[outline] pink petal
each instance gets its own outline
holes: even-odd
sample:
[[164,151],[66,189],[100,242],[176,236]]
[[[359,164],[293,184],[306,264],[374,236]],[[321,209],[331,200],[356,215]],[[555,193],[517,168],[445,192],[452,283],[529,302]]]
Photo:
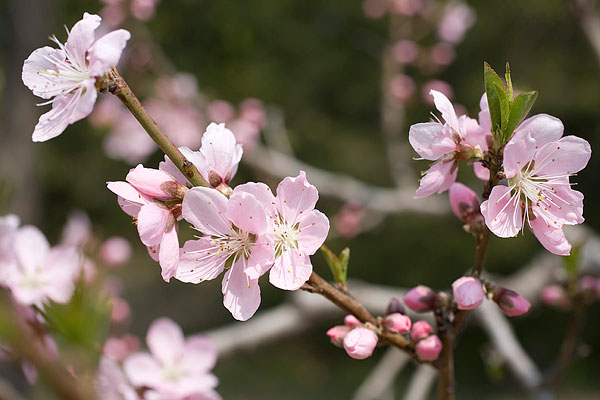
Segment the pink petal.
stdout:
[[420,185],[415,194],[414,199],[423,198],[435,193],[440,193],[445,191],[455,182],[458,169],[456,167],[454,162],[438,162],[432,166],[420,180]]
[[505,238],[516,236],[522,228],[522,221],[523,213],[520,206],[520,199],[515,196],[511,196],[509,187],[500,185],[493,188],[488,201],[483,202],[480,207],[487,226],[496,235]]
[[75,280],[80,270],[79,268],[82,260],[75,247],[56,247],[51,249],[44,263],[44,268],[42,274],[46,283],[44,290],[46,296],[57,303],[66,303],[71,299],[75,286]]
[[236,173],[238,164],[241,159],[243,151],[241,145],[237,144],[234,134],[222,124],[211,123],[207,128],[203,136],[200,151],[203,156],[203,163],[200,165],[196,165],[202,174],[204,178],[208,180],[210,171],[215,171],[226,183],[230,181]]
[[298,229],[298,233],[296,237],[299,249],[306,255],[313,255],[321,246],[327,237],[330,228],[329,221],[326,215],[317,210],[313,210],[300,219]]
[[30,225],[19,228],[16,234],[14,245],[14,250],[22,268],[26,271],[33,271],[37,268],[43,266],[50,249],[47,239],[39,229]]
[[96,77],[104,75],[110,67],[117,65],[127,41],[131,36],[129,32],[122,29],[111,32],[98,39],[89,50],[87,58],[89,62],[89,72],[91,76]]
[[442,93],[435,90],[431,90],[429,95],[432,95],[434,99],[434,103],[436,107],[441,113],[444,120],[448,125],[458,133],[461,134],[461,130],[460,130],[457,116],[453,106],[449,99]]
[[111,191],[116,194],[123,199],[136,204],[143,205],[149,203],[149,202],[146,198],[142,196],[140,192],[130,184],[126,182],[120,181],[115,182],[107,182],[107,188]]
[[258,183],[250,182],[236,186],[235,191],[248,193],[252,195],[261,203],[265,210],[269,218],[273,221],[277,218],[278,215],[276,207],[276,199],[271,190],[267,185],[263,183]]
[[147,246],[155,246],[161,243],[165,228],[167,219],[169,215],[169,211],[159,207],[154,204],[145,204],[141,209],[138,215],[138,231],[142,242]]
[[194,376],[200,376],[205,374],[213,368],[217,359],[217,350],[213,341],[207,337],[198,335],[190,336],[185,344],[183,354],[184,355],[181,361],[182,365],[186,370],[191,372]]
[[517,131],[506,145],[504,151],[504,157],[503,161],[504,171],[508,179],[511,178],[518,174],[532,159],[536,149],[536,141],[531,136],[528,131],[522,130]]
[[234,190],[227,205],[227,216],[233,224],[243,231],[259,235],[264,234],[269,226],[269,222],[263,206],[254,196],[246,192]]
[[459,122],[465,135],[465,142],[474,147],[479,146],[483,151],[487,151],[488,147],[488,139],[491,139],[491,134],[480,126],[477,121],[477,120],[470,118],[465,115],[460,115]]
[[484,92],[480,100],[480,111],[478,115],[479,125],[488,135],[491,134],[491,120],[489,110],[486,93]]
[[296,224],[303,214],[313,210],[318,199],[318,190],[306,180],[306,175],[304,171],[301,171],[297,177],[285,177],[277,188],[277,207],[281,216],[288,225],[293,226]]
[[[160,170],[165,172],[174,178],[178,182],[184,185],[192,186],[191,185],[188,180],[180,171],[170,159],[165,154],[165,161],[160,162],[159,167]],[[179,147],[179,149],[186,158],[186,159],[192,163],[198,168],[201,163],[203,162],[203,158],[200,152],[196,151],[193,151],[186,147]]]
[[244,321],[252,317],[258,308],[261,300],[258,279],[251,279],[244,273],[242,263],[238,260],[225,275],[222,284],[222,291],[224,295],[224,305],[231,313],[234,318],[238,320]]
[[218,253],[219,248],[213,244],[207,239],[201,238],[197,240],[186,241],[180,252],[179,261],[175,278],[183,282],[198,283],[207,280],[211,280],[217,277],[223,271],[226,260],[226,257],[220,257]]
[[456,145],[452,139],[450,133],[442,124],[435,122],[429,122],[425,123],[420,123],[412,125],[409,130],[409,141],[414,150],[423,158],[429,160],[437,160],[445,154],[455,149]]
[[22,71],[22,79],[24,84],[37,96],[47,99],[61,94],[64,90],[63,86],[57,83],[62,83],[62,77],[39,72],[44,71],[55,71],[57,67],[51,60],[62,63],[65,59],[65,53],[61,50],[46,46],[41,48],[34,50],[29,57],[25,60]]
[[190,223],[198,230],[207,235],[226,236],[232,234],[231,223],[227,218],[227,209],[228,199],[216,190],[203,187],[194,187],[185,196],[182,205],[183,218]]
[[252,246],[249,258],[245,260],[244,271],[249,278],[253,279],[257,279],[269,270],[273,264],[275,256],[274,251],[273,235],[269,233],[266,235],[261,235]]
[[485,181],[489,180],[490,174],[490,173],[489,169],[485,167],[479,162],[475,162],[473,165],[475,175],[480,179]]
[[269,276],[270,283],[279,288],[285,290],[297,290],[307,281],[313,270],[310,257],[299,250],[291,248],[282,252],[281,256],[276,259]]
[[575,136],[566,136],[555,142],[548,143],[539,149],[535,156],[535,166],[533,173],[541,177],[551,175],[569,175],[580,171],[586,166],[591,156],[591,145],[585,140]]
[[179,258],[179,244],[176,224],[171,230],[163,234],[159,250],[159,262],[162,270],[161,274],[163,279],[167,282],[169,282],[171,277],[175,277],[178,266]]
[[147,345],[153,356],[163,364],[168,364],[174,361],[183,355],[185,341],[183,333],[180,327],[174,322],[168,318],[163,317],[155,320],[148,329],[146,340]]
[[139,387],[145,386],[150,387],[154,387],[162,381],[162,369],[153,357],[146,353],[137,353],[130,356],[124,361],[123,368],[126,375],[133,385]]
[[565,183],[561,184],[557,182],[553,192],[544,192],[545,199],[532,206],[538,215],[545,220],[546,223],[556,228],[560,228],[565,224],[571,225],[584,223],[583,212],[583,201],[584,197],[582,193],[571,189],[568,183],[568,179],[565,179]]
[[95,37],[94,31],[97,29],[101,22],[101,18],[97,15],[93,15],[86,12],[83,16],[83,19],[77,22],[70,31],[65,47],[67,51],[69,59],[80,67],[79,70],[86,66],[86,53],[94,43]]
[[477,209],[480,204],[479,199],[477,195],[473,190],[461,183],[454,183],[449,190],[449,198],[451,207],[456,216],[460,219],[463,219],[463,214],[464,210],[471,209]]
[[524,132],[529,133],[536,142],[537,146],[540,147],[550,142],[555,141],[560,139],[563,133],[564,129],[562,122],[558,118],[545,114],[538,114],[525,120],[516,128],[515,133],[520,132]]
[[167,181],[173,181],[172,177],[163,171],[155,169],[147,168],[143,167],[143,165],[139,164],[127,174],[126,179],[130,184],[142,193],[152,197],[163,198],[169,196],[161,189],[161,184]]
[[[547,224],[544,219],[536,215],[535,219],[530,221],[530,225],[533,232],[536,237],[543,246],[545,248],[553,254],[562,255],[570,255],[571,246],[565,237],[561,228],[555,228]],[[535,209],[533,214],[536,214]]]

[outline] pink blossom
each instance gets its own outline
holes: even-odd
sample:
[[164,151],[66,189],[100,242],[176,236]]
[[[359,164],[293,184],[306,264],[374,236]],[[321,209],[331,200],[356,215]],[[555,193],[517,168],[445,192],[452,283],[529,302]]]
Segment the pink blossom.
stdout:
[[350,202],[345,204],[339,212],[333,217],[333,224],[340,235],[347,238],[352,238],[358,235],[362,229],[362,222],[366,216],[366,212],[364,208],[360,203]]
[[391,0],[390,5],[391,3],[391,11],[397,14],[409,16],[412,16],[420,12],[423,7],[422,0]]
[[566,308],[570,305],[570,301],[568,297],[567,293],[563,287],[558,285],[550,285],[543,288],[541,294],[541,298],[543,302],[549,305],[554,306],[560,308]]
[[228,102],[224,100],[215,100],[210,103],[207,107],[207,112],[209,119],[217,123],[225,123],[233,119],[235,115],[235,108]]
[[419,285],[413,288],[406,292],[404,296],[404,301],[408,307],[415,311],[420,312],[424,312],[432,310],[435,306],[437,299],[437,294],[430,288],[423,285]]
[[200,147],[202,140],[201,132],[205,122],[199,110],[194,105],[179,101],[168,101],[158,98],[154,98],[144,102],[145,108],[176,146],[183,146],[192,148],[196,148]]
[[481,282],[475,278],[468,276],[457,279],[452,285],[453,293],[458,309],[463,310],[470,310],[478,307],[484,300],[485,296]]
[[183,282],[198,283],[215,278],[227,267],[222,286],[225,306],[237,320],[246,320],[254,314],[260,303],[260,290],[257,279],[272,266],[274,261],[274,247],[272,231],[265,207],[256,197],[238,186],[229,199],[214,189],[202,187],[195,187],[188,192],[183,201],[183,215],[203,236],[196,240],[187,241],[181,251],[179,265],[175,277]]
[[142,21],[148,21],[154,16],[156,7],[159,0],[133,0],[130,5],[131,14],[135,18]]
[[426,82],[422,87],[421,91],[421,95],[423,100],[426,104],[434,105],[435,101],[431,94],[432,89],[441,93],[449,99],[454,99],[454,90],[450,84],[444,81],[435,79]]
[[435,193],[440,193],[447,190],[456,180],[458,164],[458,160],[465,160],[480,159],[487,147],[483,148],[485,144],[484,135],[476,120],[469,118],[465,115],[457,116],[453,106],[446,96],[435,90],[430,91],[434,99],[436,107],[441,113],[444,123],[436,122],[419,123],[411,126],[409,132],[409,142],[416,152],[424,159],[434,161],[430,169],[426,171],[415,194],[415,198],[423,198]]
[[[270,271],[269,281],[276,287],[286,290],[296,290],[306,282],[312,272],[312,266],[310,258],[320,247],[326,239],[329,229],[329,220],[324,214],[314,208],[318,199],[318,190],[307,181],[305,172],[301,170],[297,177],[288,177],[282,180],[276,191],[277,197],[273,196],[269,187],[262,183],[249,183],[238,186],[236,190],[252,194],[260,201],[269,218],[270,228],[274,235],[275,262]],[[256,271],[250,274],[256,278],[266,271]]]
[[128,356],[137,352],[140,350],[140,346],[139,339],[135,336],[128,334],[126,334],[121,337],[117,338],[113,337],[107,339],[102,349],[103,353],[108,357],[118,362],[123,362]]
[[110,357],[105,356],[101,358],[95,380],[95,385],[96,391],[100,399],[105,400],[142,400],[137,393],[135,389],[125,376],[118,363]]
[[466,32],[474,23],[476,19],[475,11],[465,3],[458,1],[451,1],[445,6],[444,15],[438,27],[438,36],[443,40],[455,44],[459,42],[463,39]]
[[329,329],[326,334],[330,339],[333,344],[339,347],[343,347],[343,341],[345,337],[353,328],[346,325],[340,326],[335,326]]
[[362,324],[354,315],[348,314],[350,315],[346,315],[344,319],[344,324],[349,327],[354,327],[362,325]]
[[412,323],[411,319],[407,316],[399,313],[388,314],[384,319],[384,325],[386,329],[392,332],[403,334],[409,332],[410,332]]
[[245,149],[250,150],[255,146],[258,140],[260,132],[265,126],[266,122],[265,110],[262,101],[252,98],[248,98],[240,103],[239,108],[239,112],[237,116],[235,108],[228,102],[221,100],[217,100],[210,103],[207,108],[207,112],[209,119],[219,123],[226,123],[235,136],[237,143],[241,144]]
[[14,259],[6,267],[5,284],[11,291],[15,299],[22,305],[34,305],[41,308],[49,301],[60,303],[65,303],[69,301],[74,290],[74,281],[79,270],[81,260],[76,248],[68,246],[58,246],[51,248],[45,236],[35,226],[23,226],[17,230],[14,240]]
[[415,91],[416,86],[413,80],[410,76],[403,74],[396,74],[390,81],[390,87],[389,89],[391,94],[398,99],[404,102],[408,101],[413,95]]
[[363,0],[362,8],[365,15],[369,18],[374,19],[378,19],[384,16],[387,11],[387,7],[386,0]]
[[451,44],[441,42],[436,44],[431,48],[430,52],[430,56],[433,63],[442,66],[447,66],[451,64],[454,59],[456,55],[454,48]]
[[391,49],[392,56],[393,56],[395,61],[401,64],[409,64],[413,63],[416,59],[418,55],[419,49],[417,45],[414,41],[408,40],[400,40],[393,45]]
[[416,346],[416,352],[420,359],[427,361],[432,361],[437,359],[442,349],[442,343],[437,335],[432,335],[419,341]]
[[62,233],[61,244],[67,246],[83,247],[92,237],[92,229],[90,220],[88,216],[84,211],[77,210],[70,213]]
[[0,218],[0,284],[6,281],[4,276],[6,271],[5,266],[12,262],[15,258],[14,243],[17,230],[21,220],[14,214],[10,214]]
[[117,64],[130,34],[125,30],[113,31],[96,40],[94,32],[100,24],[101,17],[84,13],[83,18],[75,24],[69,33],[67,41],[63,46],[54,35],[50,38],[60,47],[56,49],[47,46],[34,51],[24,63],[22,77],[24,84],[36,95],[48,100],[45,104],[52,104],[52,110],[42,115],[33,133],[33,142],[45,141],[60,135],[68,125],[86,117],[91,113],[97,96],[96,79],[104,75],[109,68]]
[[138,353],[131,355],[124,361],[123,368],[127,377],[135,387],[145,387],[155,390],[164,399],[184,400],[189,397],[204,395],[220,398],[213,390],[218,382],[216,377],[208,371],[213,368],[217,358],[217,351],[211,340],[205,337],[197,335],[185,339],[180,327],[168,318],[161,318],[152,322],[145,339],[151,353]]
[[431,326],[428,322],[424,321],[418,321],[412,324],[411,331],[411,336],[413,341],[417,341],[427,337],[431,334],[433,330]]
[[559,119],[545,114],[540,114],[527,119],[517,127],[513,136],[505,146],[503,165],[508,185],[498,185],[492,189],[489,199],[481,204],[481,212],[489,229],[498,236],[503,238],[514,237],[528,225],[542,245],[549,251],[558,255],[569,255],[571,247],[561,230],[563,226],[583,223],[583,194],[571,189],[569,178],[585,167],[591,156],[591,146],[586,140],[573,136],[561,137],[563,133],[563,124]]
[[119,236],[112,236],[105,240],[100,247],[99,256],[102,262],[109,267],[116,267],[125,264],[130,260],[132,253],[131,245],[127,240]]
[[592,293],[595,292],[597,284],[597,278],[591,275],[582,275],[584,276],[580,276],[577,282],[577,285],[580,291]]
[[343,346],[349,356],[355,359],[361,360],[369,357],[373,353],[378,341],[377,335],[370,329],[362,327],[356,327],[345,336],[343,340]]
[[[181,205],[176,202],[181,199],[187,188],[175,182],[173,177],[163,171],[145,168],[141,164],[129,172],[126,178],[126,182],[107,182],[107,188],[119,196],[118,201],[124,212],[136,219],[141,241],[155,254],[158,253],[158,260],[161,266],[163,279],[168,282],[176,272],[179,255],[179,244],[177,232],[177,221],[181,216]],[[165,201],[176,203],[168,205]]]

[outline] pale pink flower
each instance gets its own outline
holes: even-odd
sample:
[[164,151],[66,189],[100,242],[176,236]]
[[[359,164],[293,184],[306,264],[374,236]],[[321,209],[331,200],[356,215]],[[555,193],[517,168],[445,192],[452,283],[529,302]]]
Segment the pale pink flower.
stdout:
[[364,13],[368,18],[377,19],[381,18],[386,14],[387,10],[387,4],[386,0],[363,0],[362,8]]
[[126,178],[126,182],[107,182],[108,189],[119,196],[118,201],[124,212],[136,219],[141,242],[148,247],[153,254],[158,254],[158,260],[161,266],[163,279],[168,282],[174,275],[176,270],[179,256],[179,244],[177,230],[177,222],[181,216],[181,203],[167,205],[166,201],[180,200],[187,189],[182,185],[175,182],[173,177],[163,171],[145,168],[141,164],[129,172]]
[[474,23],[476,19],[476,15],[472,8],[460,1],[451,1],[445,6],[444,15],[438,26],[438,34],[441,39],[447,42],[455,44],[462,41],[466,32]]
[[403,74],[396,74],[390,81],[390,85],[389,89],[391,94],[398,99],[404,102],[408,101],[413,95],[415,91],[416,87],[414,81],[410,76]]
[[377,335],[370,329],[363,327],[356,327],[346,335],[343,340],[343,346],[349,356],[355,359],[361,360],[369,357],[373,353],[378,341]]
[[570,305],[570,301],[568,295],[566,291],[562,286],[556,285],[550,285],[543,288],[541,294],[541,298],[543,302],[547,304],[555,307],[567,309]]
[[436,107],[441,113],[444,123],[436,122],[419,123],[411,126],[409,132],[409,142],[416,152],[424,159],[434,161],[433,165],[425,173],[415,194],[415,198],[423,198],[435,193],[440,193],[448,189],[456,180],[458,165],[458,160],[469,160],[481,158],[484,150],[488,150],[481,147],[485,144],[484,134],[476,120],[470,118],[465,115],[457,116],[454,108],[448,98],[438,91],[432,90],[431,94],[434,99]]
[[117,64],[130,34],[125,30],[113,31],[96,40],[94,32],[100,24],[101,17],[84,13],[83,18],[75,24],[69,33],[67,41],[63,46],[54,35],[50,38],[60,47],[56,49],[47,46],[34,51],[24,63],[22,74],[23,83],[36,95],[49,101],[43,104],[52,104],[52,110],[42,115],[33,133],[33,142],[45,141],[60,135],[68,125],[86,117],[91,113],[97,96],[96,79],[102,76],[113,66]]
[[79,271],[81,259],[75,247],[66,246],[58,246],[51,248],[45,236],[35,226],[23,226],[15,233],[14,246],[15,257],[12,263],[6,266],[6,285],[11,291],[15,299],[22,305],[34,305],[41,308],[49,301],[53,301],[57,303],[65,303],[69,301],[74,290],[74,281]]
[[412,323],[411,319],[407,316],[399,313],[394,313],[387,315],[384,319],[383,323],[388,331],[402,334],[410,332]]
[[237,320],[247,320],[255,313],[260,303],[260,290],[257,279],[274,263],[274,249],[273,236],[268,217],[265,211],[265,205],[250,193],[240,190],[238,185],[229,199],[214,189],[202,187],[195,187],[188,192],[183,201],[183,217],[204,235],[197,240],[191,240],[186,242],[180,253],[180,261],[175,277],[183,282],[198,283],[215,278],[227,268],[222,285],[225,306]]
[[427,337],[431,334],[433,330],[431,326],[428,322],[424,321],[418,321],[412,324],[411,331],[411,336],[413,341],[417,341]]
[[124,237],[114,236],[105,240],[100,247],[99,252],[100,259],[107,267],[117,267],[126,263],[130,260],[132,253],[131,245]]
[[476,278],[468,276],[464,276],[453,282],[452,286],[454,298],[457,304],[458,309],[463,310],[470,310],[478,307],[484,300],[485,296],[481,282]]
[[103,354],[118,362],[122,362],[130,355],[140,351],[140,346],[139,340],[137,337],[130,334],[126,334],[118,338],[112,337],[107,339],[102,349]]
[[417,45],[414,41],[408,40],[401,40],[393,44],[391,49],[391,53],[395,61],[401,64],[409,64],[413,63],[416,59],[419,53],[419,49]]
[[423,312],[430,311],[435,307],[438,297],[437,293],[430,288],[426,286],[422,285],[418,285],[405,293],[404,297],[404,301],[408,307],[415,311],[419,312]]
[[[243,191],[251,194],[259,200],[269,217],[270,228],[274,237],[275,262],[270,271],[269,281],[276,287],[286,290],[295,290],[301,287],[308,279],[313,270],[310,258],[320,247],[326,239],[329,229],[329,220],[324,214],[314,208],[318,199],[318,190],[307,181],[305,172],[301,170],[297,177],[288,177],[282,180],[276,191],[277,197],[273,196],[269,187],[262,183],[249,183],[237,186],[235,191]],[[258,270],[251,274],[255,279],[267,271]]]
[[416,14],[422,10],[423,5],[421,0],[392,0],[388,3],[392,6],[390,11],[401,15],[412,16]]
[[442,349],[442,345],[441,341],[437,335],[432,335],[422,340],[417,343],[415,351],[421,360],[432,361],[437,359]]
[[130,4],[130,10],[133,17],[139,20],[144,21],[148,21],[154,16],[157,4],[158,4],[159,0],[133,0]]
[[218,123],[226,123],[235,136],[237,143],[241,144],[245,149],[250,150],[255,146],[258,140],[260,132],[264,127],[266,123],[266,117],[263,102],[257,99],[249,98],[240,103],[239,108],[239,112],[237,116],[235,108],[228,102],[221,100],[217,100],[210,103],[206,109],[209,119]]
[[569,255],[571,247],[561,230],[563,226],[583,223],[583,194],[571,189],[569,178],[585,167],[591,156],[591,146],[586,140],[573,136],[561,137],[563,133],[563,124],[559,119],[545,114],[540,114],[527,119],[517,127],[513,136],[504,148],[503,166],[508,185],[498,185],[492,189],[489,199],[481,204],[481,212],[489,229],[500,238],[514,237],[528,225],[542,245],[550,252],[560,255]]
[[347,238],[352,238],[358,235],[362,229],[362,222],[366,215],[365,209],[361,204],[353,202],[347,202],[342,208],[333,218],[333,224],[340,235]]
[[431,48],[430,53],[431,61],[436,64],[442,66],[447,66],[451,64],[454,59],[456,55],[454,48],[451,44],[441,42],[436,44]]
[[15,214],[10,214],[0,218],[0,285],[5,281],[4,275],[6,270],[5,266],[9,263],[12,263],[14,259],[14,243],[17,230],[21,220]]
[[217,123],[225,123],[233,119],[235,115],[236,111],[232,104],[224,100],[215,100],[208,104],[207,109],[206,109],[209,119]]
[[99,399],[104,400],[142,400],[132,385],[127,379],[123,373],[119,364],[113,359],[104,355],[100,361],[95,380],[95,389]]
[[216,347],[209,338],[197,335],[185,339],[180,327],[168,318],[161,318],[152,322],[145,339],[151,353],[138,353],[131,355],[125,360],[123,367],[125,374],[136,388],[145,387],[152,389],[158,393],[161,399],[183,400],[189,397],[204,395],[216,399],[220,398],[214,390],[219,380],[209,371],[214,367],[217,357]]
[[62,233],[61,240],[62,245],[79,247],[83,247],[92,237],[92,229],[91,222],[87,214],[81,210],[77,210],[70,213]]

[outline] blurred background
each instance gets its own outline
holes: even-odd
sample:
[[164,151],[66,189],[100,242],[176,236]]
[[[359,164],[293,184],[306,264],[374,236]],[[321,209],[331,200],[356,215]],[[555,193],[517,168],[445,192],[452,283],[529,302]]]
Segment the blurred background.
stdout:
[[[220,279],[198,285],[161,281],[159,266],[149,258],[129,217],[122,212],[104,182],[123,180],[129,169],[140,162],[154,169],[163,156],[141,137],[137,126],[108,94],[102,95],[92,116],[69,127],[60,137],[45,143],[31,143],[31,134],[40,114],[46,110],[20,81],[22,63],[35,48],[50,44],[46,37],[52,32],[65,41],[64,25],[70,28],[86,12],[102,14],[106,31],[122,26],[133,34],[118,70],[177,144],[198,148],[203,130],[210,121],[226,122],[244,145],[244,158],[232,184],[261,180],[273,187],[300,161],[315,168],[315,178],[308,176],[322,194],[317,207],[331,218],[332,228],[328,246],[336,252],[348,246],[352,252],[349,277],[404,289],[421,283],[443,291],[472,264],[474,242],[447,207],[447,193],[422,203],[409,201],[425,162],[410,160],[415,155],[407,146],[409,125],[427,121],[434,110],[428,92],[432,87],[447,94],[461,111],[476,119],[483,90],[482,65],[485,60],[501,74],[509,61],[516,91],[539,90],[539,97],[531,113],[548,113],[563,120],[566,133],[586,138],[594,149],[600,148],[600,58],[587,31],[595,15],[586,8],[595,2],[549,0],[464,2],[401,0],[330,1],[282,0],[165,0],[157,2],[78,0],[3,0],[0,4],[0,116],[0,215],[16,213],[23,222],[38,225],[53,244],[58,242],[67,219],[74,210],[84,210],[89,217],[94,235],[100,240],[117,234],[130,240],[135,254],[127,265],[113,272],[120,279],[120,296],[128,303],[131,314],[110,328],[111,336],[129,332],[143,338],[150,323],[159,316],[170,316],[188,335],[235,323],[221,303]],[[350,398],[385,353],[382,348],[366,361],[351,360],[342,350],[331,345],[324,331],[341,321],[342,313],[299,322],[299,332],[220,358],[214,371],[221,381],[217,389],[224,398],[263,399]],[[513,376],[493,354],[487,335],[473,324],[465,329],[455,354],[459,398],[528,398]],[[589,307],[580,337],[586,348],[557,386],[558,398],[600,398],[600,328],[598,303]],[[558,353],[570,316],[539,304],[526,317],[510,319],[525,349],[542,371],[550,366]],[[544,250],[529,231],[517,239],[492,239],[486,270],[495,275],[510,276]],[[586,226],[594,230],[600,229],[600,179],[598,158],[593,156],[586,169],[574,178],[585,197]],[[43,388],[29,389],[16,364],[4,363],[1,371],[20,390],[33,398],[49,398]],[[259,313],[287,301],[288,294],[271,286],[267,279],[261,281],[262,301]],[[367,193],[400,193],[375,206],[359,191],[340,192],[346,182],[358,182]],[[401,399],[415,368],[408,365],[396,379],[395,392]],[[482,185],[468,168],[461,168],[459,178],[481,194]],[[321,254],[312,257],[314,267],[323,277],[331,277]],[[181,225],[181,243],[192,234]]]

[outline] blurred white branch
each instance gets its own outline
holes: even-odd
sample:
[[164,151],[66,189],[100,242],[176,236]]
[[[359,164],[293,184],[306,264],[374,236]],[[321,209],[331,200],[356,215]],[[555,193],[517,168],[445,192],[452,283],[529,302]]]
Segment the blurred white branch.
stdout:
[[432,385],[437,375],[437,370],[428,365],[420,365],[415,372],[404,395],[404,399],[409,400],[426,400],[430,391]]
[[394,384],[397,376],[407,364],[410,359],[410,357],[396,348],[390,347],[375,367],[359,387],[353,398],[355,400],[374,400],[379,399],[394,398]]
[[588,0],[571,0],[572,7],[581,27],[593,50],[598,62],[600,63],[600,17],[595,6],[594,1]]

